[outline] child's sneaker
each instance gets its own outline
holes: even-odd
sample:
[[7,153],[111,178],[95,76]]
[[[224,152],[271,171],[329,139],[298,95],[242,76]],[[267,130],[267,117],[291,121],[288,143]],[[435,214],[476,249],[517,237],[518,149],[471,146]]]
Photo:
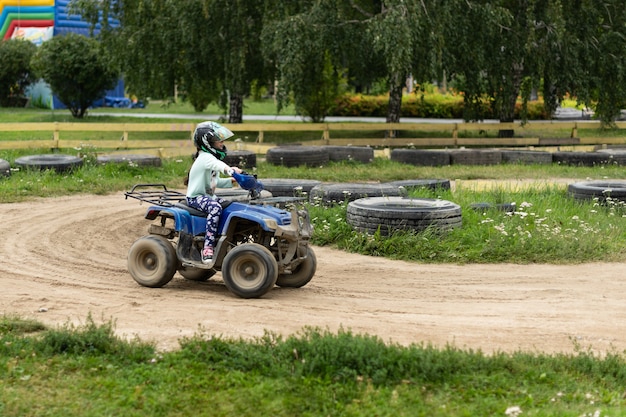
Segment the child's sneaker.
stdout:
[[206,264],[210,264],[213,260],[213,248],[211,247],[205,247],[202,252],[202,263]]

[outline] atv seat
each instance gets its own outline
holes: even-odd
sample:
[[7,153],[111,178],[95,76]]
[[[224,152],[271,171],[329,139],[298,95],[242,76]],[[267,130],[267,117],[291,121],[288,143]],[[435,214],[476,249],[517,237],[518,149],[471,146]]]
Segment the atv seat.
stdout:
[[[194,208],[188,206],[186,199],[182,199],[178,201],[180,202],[174,204],[175,207],[183,209],[189,212],[191,215],[201,217],[206,217],[207,215],[208,214]],[[226,200],[221,203],[222,209],[226,208],[226,207],[232,203],[232,201],[228,201]]]

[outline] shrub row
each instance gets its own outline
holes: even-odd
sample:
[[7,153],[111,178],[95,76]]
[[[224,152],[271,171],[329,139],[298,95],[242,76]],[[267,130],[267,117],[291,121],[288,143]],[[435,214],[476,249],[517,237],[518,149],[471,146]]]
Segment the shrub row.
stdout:
[[[401,110],[401,117],[428,118],[453,118],[462,119],[464,115],[464,108],[463,97],[458,95],[416,94],[404,95]],[[358,117],[386,117],[389,96],[345,95],[336,100],[335,105],[330,112],[329,116]],[[544,102],[542,100],[528,102],[527,116],[528,120],[544,120],[549,118],[543,108]],[[485,119],[497,119],[487,100],[483,105],[482,112]],[[515,111],[515,119],[521,119],[521,103],[517,103]]]

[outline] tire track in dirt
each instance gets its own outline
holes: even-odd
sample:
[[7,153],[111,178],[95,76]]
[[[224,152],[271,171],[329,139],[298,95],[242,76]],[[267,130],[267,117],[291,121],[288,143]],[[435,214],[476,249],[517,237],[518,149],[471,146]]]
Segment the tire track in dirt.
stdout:
[[154,341],[163,349],[175,348],[180,338],[198,333],[237,338],[258,338],[268,331],[283,335],[295,334],[308,325],[334,331],[341,328],[379,336],[383,340],[403,344],[420,343],[495,351],[529,350],[547,352],[572,351],[576,343],[601,352],[611,349],[626,350],[626,310],[622,307],[626,294],[626,280],[622,280],[625,264],[541,265],[429,265],[369,257],[316,247],[319,269],[310,284],[300,289],[275,288],[262,299],[242,300],[227,292],[219,274],[205,283],[188,281],[177,274],[172,282],[160,289],[143,288],[134,282],[126,270],[126,254],[133,241],[147,232],[148,222],[143,217],[147,207],[120,194],[105,196],[78,196],[40,199],[22,203],[0,204],[0,275],[3,289],[0,293],[0,313],[17,314],[53,325],[84,322],[89,313],[97,321],[113,320],[120,335]]

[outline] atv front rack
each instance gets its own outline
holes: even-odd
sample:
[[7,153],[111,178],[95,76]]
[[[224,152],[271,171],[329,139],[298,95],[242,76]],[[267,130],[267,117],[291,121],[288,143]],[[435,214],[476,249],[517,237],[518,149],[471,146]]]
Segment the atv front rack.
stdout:
[[177,205],[181,200],[186,198],[186,194],[173,190],[168,190],[165,184],[136,184],[131,189],[131,190],[124,193],[126,199],[129,197],[142,201],[161,206],[170,207]]

